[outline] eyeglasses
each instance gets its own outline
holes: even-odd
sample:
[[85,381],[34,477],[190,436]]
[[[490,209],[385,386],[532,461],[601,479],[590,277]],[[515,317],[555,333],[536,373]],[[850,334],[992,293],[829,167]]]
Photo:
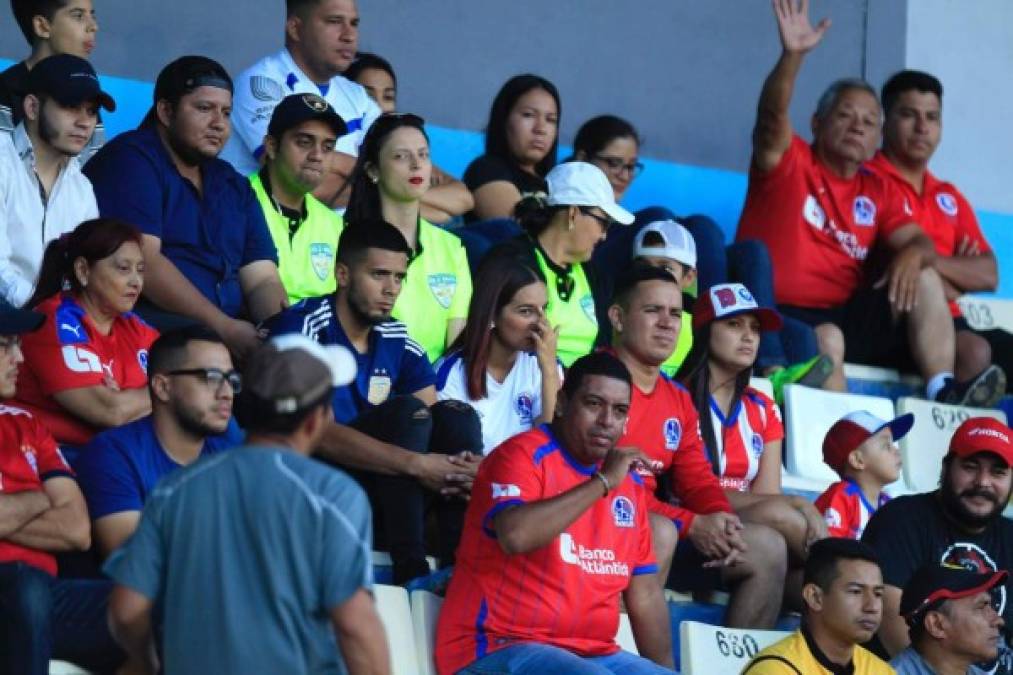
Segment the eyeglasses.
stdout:
[[605,216],[599,215],[591,211],[589,207],[578,207],[579,211],[583,214],[593,219],[599,223],[605,231],[609,230],[613,223],[612,219]]
[[641,174],[645,167],[640,161],[628,164],[624,163],[622,158],[613,156],[595,155],[595,159],[603,163],[607,166],[609,172],[615,174],[626,172],[633,178]]
[[21,340],[20,337],[14,336],[8,336],[4,337],[0,337],[0,353],[9,354],[16,348],[20,348],[21,344]]
[[168,371],[166,375],[189,375],[203,378],[207,386],[217,392],[221,389],[222,385],[227,382],[234,393],[240,393],[242,389],[242,377],[240,373],[234,370],[226,371],[216,368],[195,368],[193,369],[183,369]]

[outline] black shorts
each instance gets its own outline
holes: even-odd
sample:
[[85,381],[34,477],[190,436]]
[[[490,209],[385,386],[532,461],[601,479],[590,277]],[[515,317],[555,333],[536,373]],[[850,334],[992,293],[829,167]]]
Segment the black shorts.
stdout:
[[847,362],[897,369],[903,372],[918,372],[910,351],[906,315],[894,320],[886,289],[868,289],[858,290],[844,305],[827,309],[781,305],[777,308],[785,315],[814,327],[823,323],[831,323],[841,328],[845,341],[845,358]]
[[707,568],[703,566],[709,559],[702,554],[689,539],[680,539],[675,552],[667,581],[666,587],[684,593],[706,592],[718,590],[728,591],[722,579],[722,567]]

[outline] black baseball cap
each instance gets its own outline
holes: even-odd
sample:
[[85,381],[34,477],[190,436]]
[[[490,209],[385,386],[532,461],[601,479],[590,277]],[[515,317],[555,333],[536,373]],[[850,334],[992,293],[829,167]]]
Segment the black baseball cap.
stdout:
[[268,128],[268,135],[278,139],[286,131],[310,120],[319,120],[329,125],[339,138],[347,133],[347,125],[326,100],[315,94],[307,93],[305,94],[293,94],[286,97],[275,107]]
[[26,91],[30,94],[43,94],[53,99],[63,106],[76,106],[87,101],[96,101],[101,107],[110,112],[115,110],[116,104],[110,95],[102,91],[95,70],[87,60],[70,54],[58,54],[41,59],[29,72]]
[[42,325],[45,319],[45,314],[29,310],[15,308],[5,300],[0,297],[0,335],[17,335],[34,332]]
[[175,103],[183,96],[202,86],[210,86],[224,89],[233,94],[234,88],[232,80],[225,68],[215,60],[200,55],[187,55],[174,60],[161,70],[156,80],[153,97],[153,105],[142,121],[141,126],[149,125],[155,121],[155,107],[160,100],[166,99]]
[[960,599],[988,591],[1005,582],[1008,576],[1007,571],[1003,570],[986,573],[973,572],[962,567],[942,564],[931,564],[919,568],[904,587],[900,605],[900,613],[909,625],[916,625],[921,621],[926,612],[939,606],[943,601]]

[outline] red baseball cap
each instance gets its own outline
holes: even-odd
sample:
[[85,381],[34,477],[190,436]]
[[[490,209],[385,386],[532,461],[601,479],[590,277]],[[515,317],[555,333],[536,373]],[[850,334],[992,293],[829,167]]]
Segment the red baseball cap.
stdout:
[[914,414],[908,413],[886,422],[866,411],[855,411],[840,419],[828,430],[823,443],[824,462],[840,475],[847,464],[847,457],[866,440],[885,428],[889,427],[894,441],[899,440],[910,431],[914,423]]
[[753,314],[759,319],[761,331],[776,331],[781,329],[783,322],[781,315],[774,309],[759,306],[751,293],[744,285],[737,283],[727,283],[712,286],[696,300],[693,310],[693,329],[696,330],[716,320],[723,319],[742,314]]
[[1011,441],[1011,429],[1005,424],[991,417],[975,417],[965,420],[958,428],[950,441],[949,452],[960,457],[965,457],[982,452],[990,452],[996,454],[1005,461],[1007,465],[1013,466],[1013,441]]

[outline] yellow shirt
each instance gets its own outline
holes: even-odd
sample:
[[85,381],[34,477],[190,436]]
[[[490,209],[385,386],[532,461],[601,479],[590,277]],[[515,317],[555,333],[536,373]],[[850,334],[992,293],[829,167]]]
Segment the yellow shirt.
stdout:
[[[791,635],[761,651],[743,670],[741,675],[835,675],[811,651],[807,642],[801,631],[795,631]],[[896,675],[895,670],[885,662],[861,646],[856,646],[853,657],[854,675]]]

